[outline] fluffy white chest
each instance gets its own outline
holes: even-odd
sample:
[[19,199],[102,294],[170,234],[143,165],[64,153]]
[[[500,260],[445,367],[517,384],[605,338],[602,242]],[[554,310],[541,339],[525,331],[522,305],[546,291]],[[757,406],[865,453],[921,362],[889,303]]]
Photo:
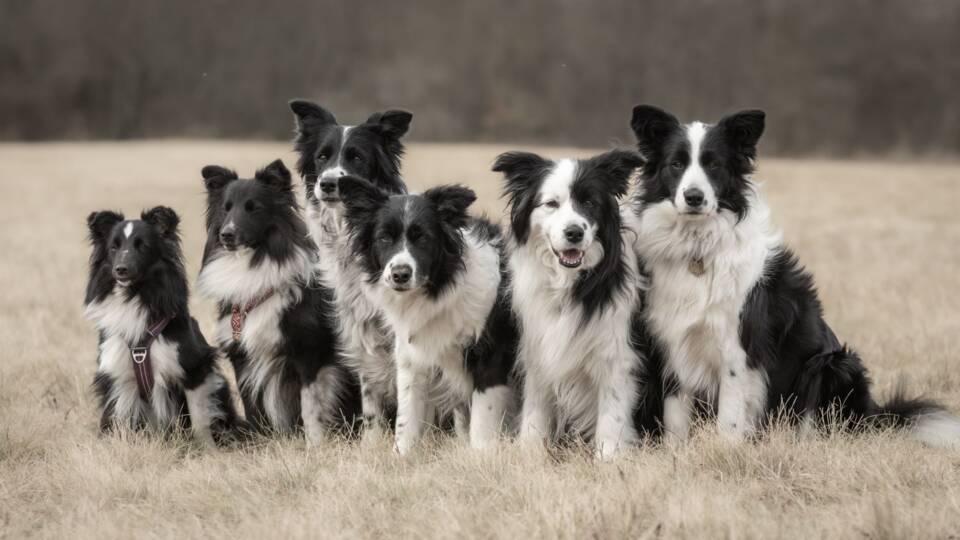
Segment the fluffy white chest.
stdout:
[[650,284],[646,312],[648,324],[666,348],[668,355],[667,367],[686,389],[714,397],[724,367],[729,359],[744,357],[740,337],[740,314],[751,290],[762,279],[765,262],[777,239],[768,232],[765,211],[753,209],[739,224],[733,215],[723,214],[701,222],[683,222],[668,201],[646,209],[641,217],[638,248],[650,273]]

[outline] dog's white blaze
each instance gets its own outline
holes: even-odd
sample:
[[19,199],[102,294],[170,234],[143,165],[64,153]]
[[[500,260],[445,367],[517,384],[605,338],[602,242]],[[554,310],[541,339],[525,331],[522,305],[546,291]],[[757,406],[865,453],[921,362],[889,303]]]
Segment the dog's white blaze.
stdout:
[[[520,439],[539,441],[554,436],[559,428],[567,425],[586,437],[596,435],[598,456],[607,459],[638,438],[631,420],[637,399],[635,369],[642,360],[631,344],[631,319],[637,306],[640,283],[635,252],[629,249],[624,251],[624,287],[612,297],[605,309],[584,323],[581,307],[573,302],[570,292],[579,272],[561,271],[545,235],[532,235],[526,244],[514,246],[509,260],[514,282],[512,301],[521,322],[522,332],[518,360],[525,377]],[[621,213],[624,220],[632,220],[631,212],[627,211]]]
[[[595,267],[603,257],[603,247],[594,241],[597,233],[598,224],[592,224],[575,209],[571,191],[577,172],[577,161],[569,159],[565,159],[557,162],[551,172],[545,177],[538,194],[539,205],[530,215],[530,236],[543,236],[548,240],[545,246],[545,262],[551,261],[548,266],[552,265],[556,271],[574,275],[581,270]],[[555,252],[573,248],[580,249],[585,252],[581,265],[573,270],[560,265]],[[574,246],[566,240],[565,231],[572,224],[583,228],[584,234],[583,240]],[[543,203],[554,200],[559,204],[558,208],[550,208]]]
[[465,229],[464,270],[451,288],[438,298],[431,299],[418,290],[398,292],[386,286],[373,288],[371,298],[383,311],[386,320],[395,333],[395,346],[397,362],[398,412],[395,449],[402,454],[409,452],[421,435],[424,424],[432,421],[432,410],[437,409],[445,412],[469,405],[474,384],[463,362],[463,349],[477,340],[481,335],[496,298],[500,281],[499,263],[500,257],[496,246],[479,240]]
[[[337,179],[348,174],[343,166],[342,149],[346,146],[350,133],[354,126],[341,126],[342,133],[340,147],[337,152],[336,157],[332,162],[329,162],[325,168],[319,172],[318,179]],[[319,199],[321,193],[319,190],[319,181],[315,187],[315,193]]]
[[133,222],[127,222],[125,226],[124,227],[123,232],[125,236],[125,238],[129,238],[131,236],[134,227]]
[[422,276],[419,275],[416,260],[409,251],[405,241],[403,248],[391,258],[385,266],[381,279],[387,286],[393,286],[392,270],[399,265],[406,265],[410,267],[412,272],[409,284],[411,287],[416,288],[422,280]]
[[[731,211],[722,210],[708,219],[691,219],[680,214],[668,200],[646,207],[641,214],[636,245],[653,277],[648,294],[648,323],[667,348],[666,370],[679,378],[680,400],[695,396],[717,404],[719,429],[727,436],[738,439],[752,431],[765,407],[766,381],[762,370],[749,370],[740,341],[740,313],[750,291],[763,276],[765,262],[779,245],[780,237],[769,224],[769,210],[754,190],[748,192],[750,210],[741,222]],[[690,408],[671,405],[665,413],[665,428],[675,436],[683,439],[688,429]],[[692,259],[702,259],[705,273],[699,276],[689,270]]]
[[211,372],[199,386],[186,391],[186,401],[190,412],[191,428],[195,436],[200,440],[210,446],[215,446],[211,428],[214,422],[224,419],[224,410],[216,405],[215,394],[227,384],[225,379],[218,372]]
[[472,448],[485,449],[496,445],[499,440],[499,435],[503,430],[507,421],[507,416],[514,399],[513,389],[505,385],[498,385],[481,391],[475,390],[472,395],[471,414],[469,426],[469,437]]
[[716,211],[718,202],[716,194],[709,179],[700,162],[702,144],[707,132],[707,127],[698,121],[686,126],[687,139],[690,147],[690,163],[684,172],[676,192],[674,203],[679,211],[684,212],[688,209],[683,193],[690,188],[699,188],[704,194],[704,202],[700,209],[706,214],[711,214]]

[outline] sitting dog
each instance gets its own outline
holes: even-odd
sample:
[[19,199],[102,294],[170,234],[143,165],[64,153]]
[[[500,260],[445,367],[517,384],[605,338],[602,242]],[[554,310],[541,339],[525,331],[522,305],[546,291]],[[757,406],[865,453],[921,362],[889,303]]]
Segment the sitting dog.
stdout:
[[289,172],[279,159],[257,172],[253,179],[239,179],[235,172],[218,166],[207,166],[201,171],[207,191],[207,240],[197,286],[201,294],[219,303],[217,341],[234,366],[248,421],[256,431],[286,434],[302,425],[309,445],[321,444],[334,431],[351,430],[359,407],[359,391],[354,379],[337,352],[336,322],[331,309],[332,292],[319,284],[315,271],[315,247],[298,212]]
[[151,427],[165,432],[179,426],[190,430],[203,443],[222,442],[238,424],[226,379],[216,370],[216,350],[209,346],[188,309],[188,290],[178,232],[179,217],[172,209],[157,207],[142,213],[141,220],[126,220],[122,214],[110,211],[94,212],[88,218],[90,239],[93,247],[85,301],[85,314],[99,332],[99,355],[94,387],[102,409],[99,429],[106,431],[119,426],[134,428]]
[[[430,411],[453,411],[458,434],[468,434],[473,448],[486,448],[494,445],[508,424],[515,397],[510,376],[514,365],[517,334],[509,303],[509,283],[500,229],[484,219],[471,219],[466,212],[477,196],[464,186],[433,187],[420,195],[390,194],[361,179],[347,176],[340,179],[339,188],[344,204],[353,257],[360,265],[370,286],[368,298],[381,310],[395,337],[398,395],[396,450],[402,455],[411,451],[426,425],[432,422]],[[444,392],[439,398],[431,397],[436,380]]]

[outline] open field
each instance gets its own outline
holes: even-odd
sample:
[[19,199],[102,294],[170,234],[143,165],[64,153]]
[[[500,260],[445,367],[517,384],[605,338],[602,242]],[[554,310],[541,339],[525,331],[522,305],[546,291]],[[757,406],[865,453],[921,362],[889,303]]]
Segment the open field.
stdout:
[[[730,449],[705,430],[681,451],[644,447],[611,464],[595,464],[587,453],[526,451],[509,444],[496,453],[478,455],[452,439],[436,438],[409,460],[395,458],[387,444],[374,449],[346,443],[308,452],[299,440],[272,441],[244,450],[209,452],[189,443],[135,436],[124,439],[97,437],[95,405],[89,389],[95,365],[96,336],[81,314],[87,255],[85,218],[92,209],[120,209],[130,216],[159,203],[180,211],[189,275],[196,276],[203,246],[201,166],[216,163],[237,168],[242,177],[279,156],[292,168],[294,158],[284,143],[155,141],[126,143],[0,145],[0,278],[3,282],[0,329],[0,538],[47,537],[166,537],[538,537],[960,538],[960,453],[925,448],[890,433],[797,440],[788,430],[777,430],[760,442]],[[960,411],[957,339],[960,334],[960,164],[762,160],[758,173],[786,239],[817,276],[829,321],[865,358],[881,395],[905,377],[911,391],[935,397]],[[404,175],[415,188],[455,180],[474,186],[482,196],[478,206],[496,218],[502,214],[498,178],[487,170],[503,146],[418,145],[409,148]],[[213,305],[194,299],[193,310],[205,329],[211,328]],[[587,150],[540,149],[552,157]]]

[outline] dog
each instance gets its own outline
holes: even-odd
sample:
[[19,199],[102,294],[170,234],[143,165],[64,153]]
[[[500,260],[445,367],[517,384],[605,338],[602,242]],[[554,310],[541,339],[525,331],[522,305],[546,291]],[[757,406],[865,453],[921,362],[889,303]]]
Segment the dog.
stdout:
[[776,413],[800,420],[806,431],[840,418],[843,424],[906,425],[914,437],[932,444],[956,445],[960,438],[960,422],[933,402],[905,398],[900,392],[882,405],[871,397],[869,376],[860,357],[840,341],[825,321],[812,276],[805,271],[770,223],[770,212],[752,178],[758,142],[765,128],[765,113],[751,109],[726,116],[713,126],[698,122],[682,125],[671,113],[643,104],[633,110],[631,124],[645,162],[635,200],[637,249],[651,280],[645,316],[652,336],[665,357],[666,386],[663,422],[670,441],[684,441],[688,436],[692,414],[698,402],[715,411],[718,431],[731,441],[742,441]]
[[[359,262],[369,288],[369,297],[382,312],[394,334],[398,391],[398,411],[396,425],[396,451],[403,456],[410,452],[431,420],[429,410],[452,411],[457,432],[469,438],[472,447],[479,449],[491,448],[508,429],[517,398],[512,377],[516,354],[517,330],[511,311],[503,237],[497,226],[482,218],[469,218],[467,210],[477,197],[471,189],[454,185],[431,188],[420,195],[391,194],[360,178],[345,176],[339,181],[353,258]],[[439,398],[431,390],[437,380],[443,392]]]
[[393,110],[373,114],[363,123],[353,126],[338,124],[333,114],[317,104],[302,100],[292,100],[289,105],[295,116],[296,134],[293,147],[299,156],[297,168],[305,183],[307,221],[311,236],[317,244],[326,285],[334,291],[342,353],[361,383],[364,426],[363,439],[368,442],[380,440],[389,430],[396,407],[396,371],[392,358],[393,337],[376,308],[364,293],[365,283],[361,278],[362,268],[354,260],[347,240],[343,196],[338,186],[339,179],[348,174],[366,179],[390,194],[404,194],[408,189],[398,173],[404,149],[400,139],[408,130],[413,115],[405,111]]
[[279,159],[256,172],[253,179],[240,179],[234,171],[218,166],[203,167],[202,174],[207,193],[206,227],[207,237],[197,288],[202,295],[218,302],[217,343],[233,363],[248,422],[256,433],[290,434],[301,425],[309,445],[319,445],[336,433],[352,433],[354,419],[359,413],[359,391],[356,381],[339,356],[331,291],[318,283],[315,266],[316,249],[299,214],[289,171]]
[[99,350],[98,365],[93,385],[102,411],[99,427],[102,433],[120,427],[135,429],[150,428],[165,432],[178,428],[189,429],[198,441],[209,444],[225,442],[239,425],[227,381],[216,367],[216,352],[206,341],[188,308],[188,289],[178,231],[179,217],[172,209],[160,206],[143,212],[140,220],[126,220],[122,214],[110,211],[93,212],[87,219],[92,250],[85,300],[85,315],[99,332]]
[[510,271],[513,281],[512,307],[520,321],[521,332],[518,365],[524,376],[520,440],[545,442],[564,434],[594,441],[597,457],[608,460],[644,436],[657,434],[661,405],[658,363],[645,354],[647,339],[641,315],[643,301],[642,280],[626,220],[633,218],[629,210],[622,212],[619,201],[628,191],[631,174],[643,161],[635,152],[615,150],[587,159],[549,160],[533,153],[509,152],[498,156],[492,170],[504,174],[510,218]]

